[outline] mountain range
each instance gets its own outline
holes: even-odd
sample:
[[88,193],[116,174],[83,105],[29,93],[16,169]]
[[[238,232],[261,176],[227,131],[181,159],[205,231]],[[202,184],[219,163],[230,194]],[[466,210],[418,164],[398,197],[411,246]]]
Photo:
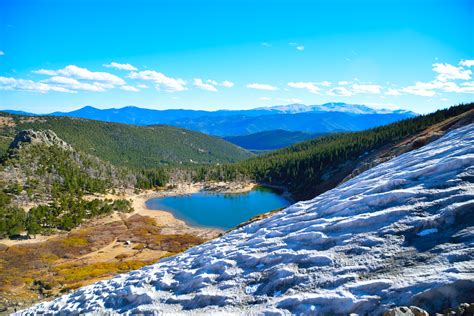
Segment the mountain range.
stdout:
[[[245,135],[265,131],[279,129],[312,133],[323,133],[347,131],[358,131],[390,123],[415,116],[415,113],[402,110],[377,110],[364,105],[357,105],[342,103],[327,103],[322,105],[312,105],[294,104],[246,110],[224,110],[212,111],[177,109],[159,110],[148,109],[131,106],[121,108],[99,109],[89,106],[69,112],[54,112],[46,115],[53,116],[65,116],[136,125],[149,125],[164,124],[189,129],[216,136],[232,136]],[[19,114],[28,114],[24,112],[5,110],[4,112]],[[27,113],[34,116],[38,114]]]

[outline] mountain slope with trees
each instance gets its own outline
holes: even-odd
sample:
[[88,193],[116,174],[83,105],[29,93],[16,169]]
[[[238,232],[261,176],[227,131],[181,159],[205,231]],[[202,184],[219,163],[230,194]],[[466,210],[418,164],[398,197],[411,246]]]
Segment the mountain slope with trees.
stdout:
[[[117,190],[134,187],[137,183],[136,176],[90,155],[84,154],[76,151],[53,132],[49,130],[43,131],[26,130],[18,133],[0,163],[0,237],[7,236],[11,237],[26,231],[30,234],[35,234],[49,232],[56,229],[69,230],[79,225],[83,220],[114,211],[131,211],[130,201],[122,200],[111,201],[103,200],[94,200],[88,201],[81,199],[85,194],[105,193],[111,190]],[[21,206],[32,204],[35,205],[26,214]]]
[[5,148],[5,142],[9,143],[18,131],[29,129],[38,130],[48,129],[53,131],[61,138],[78,150],[96,156],[101,159],[117,165],[135,168],[152,168],[160,166],[175,165],[209,164],[218,163],[235,162],[252,156],[252,154],[243,149],[221,139],[196,132],[170,126],[159,125],[153,126],[140,126],[112,123],[67,117],[33,116],[14,115],[0,112],[0,135],[3,143],[1,147]]

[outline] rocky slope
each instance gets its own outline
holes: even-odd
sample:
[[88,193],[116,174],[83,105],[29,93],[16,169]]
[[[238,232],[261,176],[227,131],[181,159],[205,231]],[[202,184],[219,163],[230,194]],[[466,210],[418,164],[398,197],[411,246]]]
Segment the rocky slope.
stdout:
[[24,130],[17,133],[10,145],[5,156],[0,159],[0,189],[8,193],[12,198],[12,203],[17,206],[23,206],[31,202],[46,202],[51,200],[55,192],[66,192],[75,193],[79,190],[84,193],[100,191],[113,187],[117,189],[128,188],[133,188],[136,182],[135,176],[122,171],[108,163],[101,160],[96,157],[76,151],[72,146],[60,138],[52,130]]
[[15,137],[12,143],[10,144],[9,149],[14,149],[18,150],[22,148],[24,144],[43,144],[47,146],[57,146],[62,149],[67,150],[72,150],[71,146],[57,136],[53,131],[49,130],[40,131],[28,130],[23,130],[18,133]]
[[235,230],[217,239],[193,248],[184,253],[130,273],[86,287],[54,301],[40,304],[22,313],[31,315],[41,312],[52,313],[93,312],[134,313],[160,311],[171,314],[186,312],[209,314],[217,312],[285,314],[296,313],[325,315],[357,313],[381,314],[384,310],[396,305],[416,305],[433,312],[474,300],[474,125],[470,124],[449,133],[434,142],[384,163],[311,200],[297,203],[270,217]]

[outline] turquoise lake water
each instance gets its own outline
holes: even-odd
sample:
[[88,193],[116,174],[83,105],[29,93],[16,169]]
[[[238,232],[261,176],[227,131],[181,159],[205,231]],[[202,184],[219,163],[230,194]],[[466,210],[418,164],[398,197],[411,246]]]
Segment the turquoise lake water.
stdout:
[[203,192],[188,195],[164,197],[151,199],[146,202],[146,206],[150,209],[163,210],[171,212],[177,218],[182,220],[191,225],[227,229],[232,228],[256,215],[280,208],[290,205],[290,202],[275,192],[264,188],[257,188],[249,192],[240,194],[223,194]]

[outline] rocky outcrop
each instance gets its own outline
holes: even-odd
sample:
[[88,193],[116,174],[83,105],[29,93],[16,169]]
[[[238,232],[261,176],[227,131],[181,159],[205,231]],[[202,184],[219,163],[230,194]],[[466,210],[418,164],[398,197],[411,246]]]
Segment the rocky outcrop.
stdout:
[[[384,312],[382,316],[429,316],[430,314],[422,308],[415,306],[409,306],[411,307],[403,306],[399,306],[390,309]],[[451,315],[456,316],[474,316],[474,303],[461,303],[460,305],[454,308],[450,308],[446,309],[441,312],[435,313],[436,316],[447,316]]]
[[418,307],[414,306],[406,307],[408,306],[399,306],[401,307],[396,307],[391,309],[384,312],[383,316],[429,316],[429,313],[422,309]]
[[56,133],[48,129],[49,130],[42,130],[38,131],[30,130],[25,130],[18,132],[13,141],[10,145],[9,150],[21,149],[26,144],[43,144],[47,146],[57,146],[65,150],[72,150],[72,147],[67,143],[56,135]]

